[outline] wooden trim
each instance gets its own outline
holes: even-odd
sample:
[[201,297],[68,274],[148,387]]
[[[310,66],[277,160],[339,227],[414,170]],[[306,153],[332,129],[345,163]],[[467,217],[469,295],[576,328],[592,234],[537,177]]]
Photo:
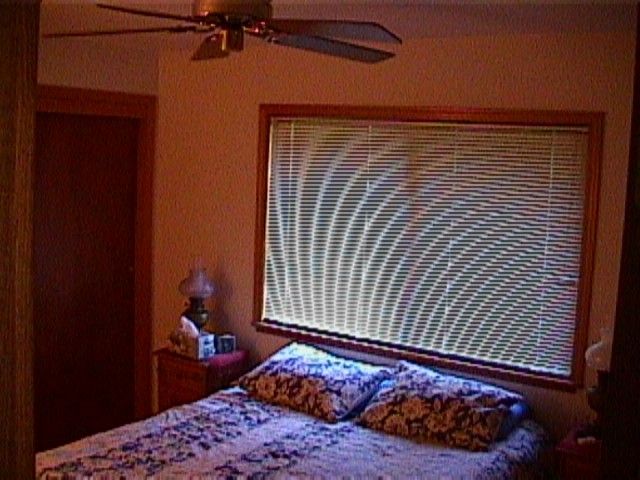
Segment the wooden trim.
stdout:
[[22,479],[33,478],[34,472],[33,415],[33,330],[31,265],[33,175],[35,104],[39,10],[39,2],[0,2],[0,114],[0,316],[2,323],[0,330],[0,474],[2,478]]
[[571,392],[576,390],[575,384],[570,380],[557,377],[546,376],[524,371],[508,370],[503,367],[486,364],[475,363],[453,356],[446,357],[426,354],[413,350],[397,348],[371,343],[304,331],[294,328],[266,323],[262,321],[254,322],[256,330],[261,332],[283,336],[295,340],[326,345],[384,357],[407,360],[422,364],[435,365],[443,368],[462,372],[476,376],[485,376],[502,380],[527,384]]
[[599,204],[600,178],[604,114],[594,114],[589,129],[588,162],[586,166],[585,189],[585,199],[583,225],[582,252],[578,290],[574,348],[572,370],[572,380],[577,387],[583,386],[584,380],[584,370],[585,362],[584,353],[587,346],[590,317],[591,298],[595,257]]
[[37,112],[61,113],[112,116],[143,119],[155,116],[155,105],[156,101],[154,96],[97,90],[47,85],[37,85]]
[[136,340],[135,357],[135,418],[145,418],[151,414],[151,355],[152,341],[151,337],[152,325],[152,233],[153,172],[154,168],[156,97],[152,96],[41,85],[38,89],[37,112],[80,114],[99,116],[112,116],[136,119],[139,121],[136,212],[135,243],[135,314],[134,335]]
[[[569,391],[574,391],[583,384],[584,370],[584,352],[587,344],[596,237],[604,113],[598,112],[574,111],[476,109],[463,109],[431,107],[401,107],[277,104],[260,105],[256,211],[254,295],[253,323],[257,330],[298,339],[333,345],[385,356],[408,358],[478,375],[487,375],[502,379]],[[394,347],[335,337],[274,324],[262,319],[265,248],[270,132],[270,125],[272,117],[316,117],[406,121],[507,124],[512,125],[546,125],[589,128],[588,163],[586,167],[584,220],[583,225],[582,254],[576,316],[572,371],[568,378],[533,373],[517,369],[473,362],[464,359],[401,349]]]
[[264,280],[265,245],[266,223],[267,196],[268,192],[268,180],[270,120],[271,116],[269,110],[261,106],[260,111],[259,126],[258,163],[256,197],[256,209],[254,259],[254,293],[253,318],[255,322],[262,317],[262,307]]
[[602,112],[580,111],[486,109],[474,108],[379,106],[366,106],[303,104],[260,104],[260,117],[264,116],[267,121],[272,117],[313,117],[342,118],[370,120],[387,120],[417,122],[422,121],[427,122],[486,123],[517,125],[585,126],[589,127],[595,122],[601,121],[604,115]]

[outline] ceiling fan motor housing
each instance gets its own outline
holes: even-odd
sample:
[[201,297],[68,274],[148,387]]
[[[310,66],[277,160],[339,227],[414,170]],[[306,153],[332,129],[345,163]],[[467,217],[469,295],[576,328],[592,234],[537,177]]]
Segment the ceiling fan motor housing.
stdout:
[[212,15],[222,15],[229,21],[236,21],[239,23],[243,23],[248,20],[254,19],[267,20],[272,17],[272,11],[271,0],[194,0],[193,7],[193,16],[206,17]]

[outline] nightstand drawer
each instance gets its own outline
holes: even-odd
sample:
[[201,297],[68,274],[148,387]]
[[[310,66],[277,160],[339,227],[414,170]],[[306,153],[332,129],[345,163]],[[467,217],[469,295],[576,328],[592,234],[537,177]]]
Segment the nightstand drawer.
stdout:
[[569,457],[567,457],[562,462],[560,469],[560,478],[563,480],[595,480],[600,479],[597,465],[593,465],[593,461]]
[[185,388],[171,388],[167,387],[163,392],[160,399],[159,397],[160,409],[163,410],[175,406],[196,401],[203,397],[201,389]]
[[573,428],[556,447],[555,452],[557,469],[560,479],[565,480],[595,480],[600,478],[600,460],[601,442],[599,439],[589,443],[579,444],[577,440],[579,434],[580,428]]
[[157,366],[158,380],[158,402],[160,411],[178,405],[195,401],[204,397],[220,389],[228,387],[231,382],[243,374],[247,367],[247,352],[240,350],[224,354],[217,354],[210,359],[198,361],[176,354],[166,349],[155,352],[158,362]]
[[177,364],[163,365],[161,362],[158,367],[159,381],[170,382],[174,387],[187,388],[191,385],[206,385],[207,377],[207,369],[202,369],[184,368]]

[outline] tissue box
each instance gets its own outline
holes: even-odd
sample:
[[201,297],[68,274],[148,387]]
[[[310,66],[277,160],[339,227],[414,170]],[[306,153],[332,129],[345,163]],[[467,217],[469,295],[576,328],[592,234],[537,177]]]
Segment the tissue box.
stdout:
[[215,353],[215,338],[214,334],[206,333],[200,333],[199,337],[191,338],[183,338],[183,352],[178,352],[193,359],[200,360],[211,358]]

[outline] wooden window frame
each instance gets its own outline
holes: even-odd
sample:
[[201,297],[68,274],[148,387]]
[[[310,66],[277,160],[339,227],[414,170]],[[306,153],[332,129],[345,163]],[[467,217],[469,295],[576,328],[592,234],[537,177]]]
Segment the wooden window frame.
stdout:
[[[381,356],[406,359],[466,373],[567,391],[573,391],[582,386],[584,371],[584,351],[587,344],[598,214],[604,112],[532,110],[466,109],[415,107],[398,107],[280,104],[262,104],[259,113],[259,129],[256,214],[253,325],[260,332],[280,335],[296,340],[312,342]],[[583,127],[588,127],[588,157],[585,171],[583,233],[581,249],[581,261],[577,300],[574,345],[571,373],[570,377],[560,377],[477,362],[451,355],[442,356],[366,342],[304,331],[290,327],[263,323],[262,319],[267,205],[270,127],[271,119],[279,117],[318,117],[363,120],[419,121],[426,122],[485,123],[512,125],[537,125]]]

